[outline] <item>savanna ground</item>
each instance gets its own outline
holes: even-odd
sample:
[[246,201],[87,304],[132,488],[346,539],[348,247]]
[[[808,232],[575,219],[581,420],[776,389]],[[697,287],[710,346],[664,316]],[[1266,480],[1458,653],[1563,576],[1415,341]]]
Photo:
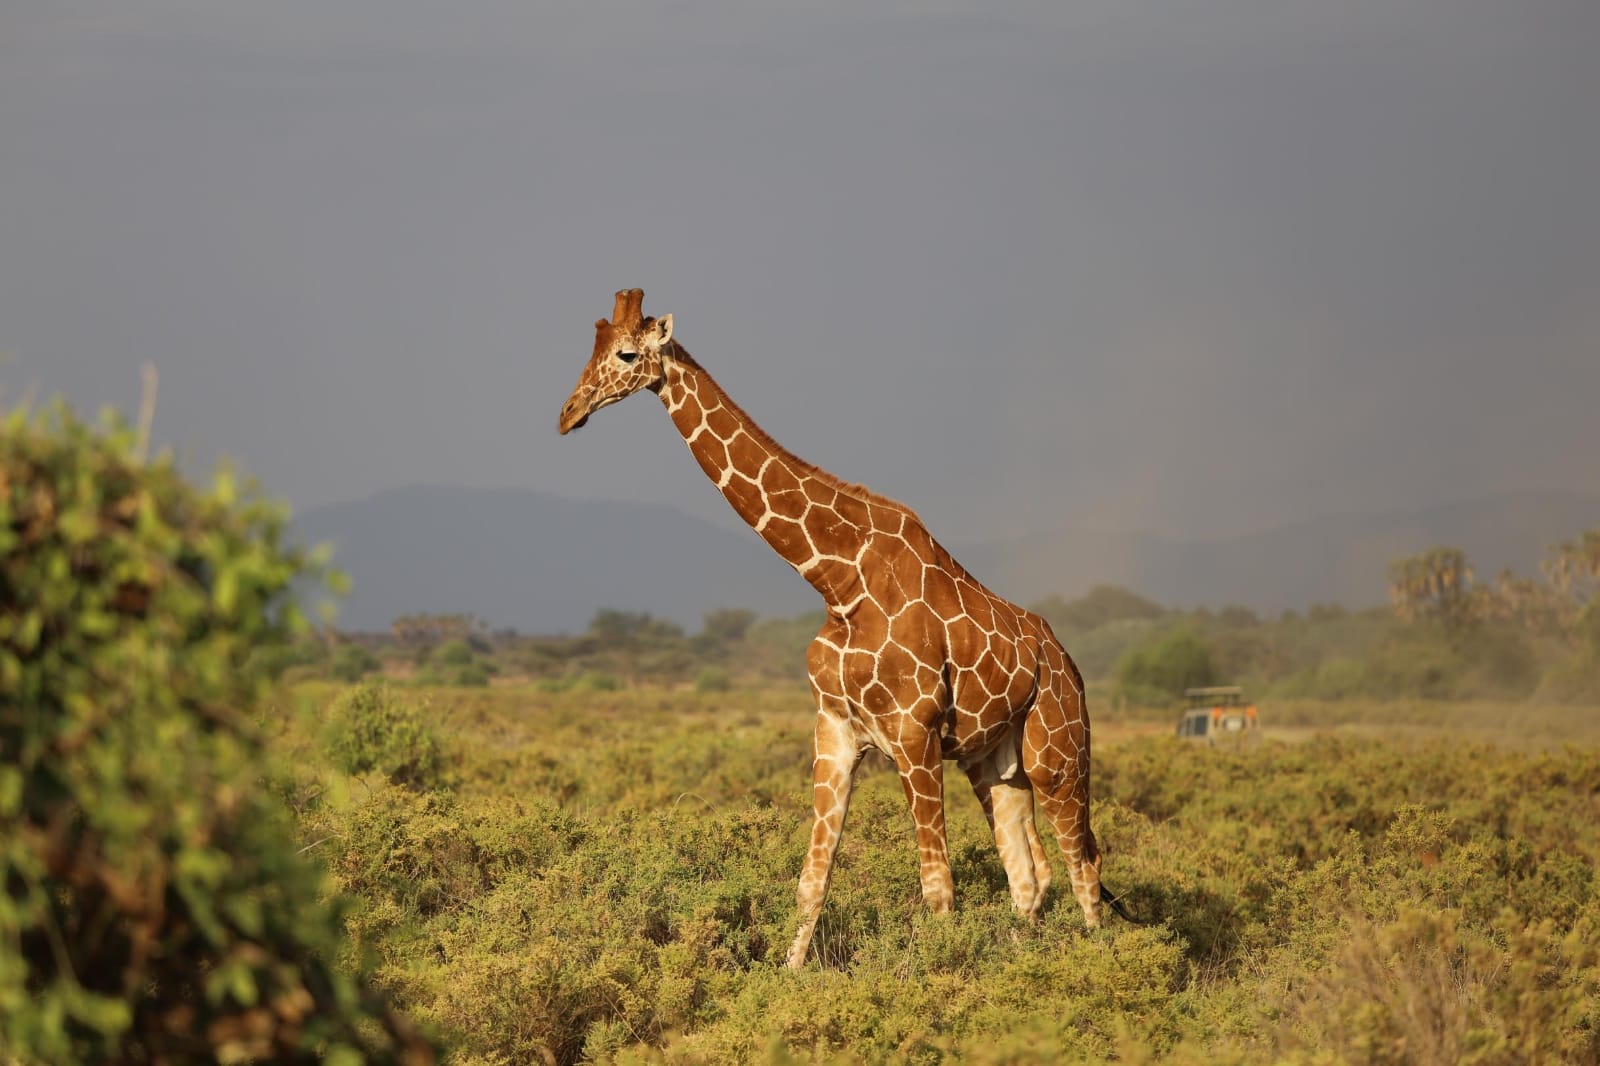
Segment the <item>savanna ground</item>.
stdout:
[[793,889],[809,834],[810,701],[800,686],[768,685],[706,693],[670,687],[555,691],[530,684],[435,689],[304,683],[283,688],[261,717],[304,848],[331,868],[333,889],[348,895],[346,964],[364,960],[403,1009],[441,1036],[454,1063],[811,1061],[1016,1063],[1058,1061],[1508,1063],[1600,1061],[1600,710],[1524,703],[1296,702],[1263,706],[1269,738],[1254,750],[1216,750],[1177,741],[1170,715],[1100,709],[1095,719],[1094,816],[1108,882],[1149,925],[1114,918],[1091,933],[1060,879],[1037,926],[1016,918],[983,814],[959,774],[946,781],[956,912],[937,918],[921,910],[910,818],[893,772],[864,766],[809,966],[797,973],[781,966],[795,924]]
[[[282,1062],[465,1063],[707,1061],[1593,1062],[1600,1061],[1600,724],[1600,528],[1552,547],[1538,577],[1476,585],[1461,550],[1437,548],[1391,567],[1392,610],[1313,607],[1266,620],[1243,608],[1173,611],[1115,587],[1037,604],[1093,680],[1095,817],[1109,884],[1151,923],[1089,930],[1059,888],[1037,926],[1017,920],[976,801],[953,786],[949,824],[958,910],[937,918],[921,909],[909,817],[892,773],[865,768],[810,964],[799,973],[779,965],[794,928],[793,886],[808,836],[811,702],[794,680],[816,620],[713,611],[698,634],[641,614],[603,609],[577,637],[489,633],[468,615],[406,615],[385,634],[343,634],[305,622],[300,594],[341,582],[291,539],[284,513],[245,492],[225,470],[203,491],[114,417],[96,431],[59,404],[0,422],[0,1062]],[[1172,736],[1172,706],[1186,686],[1240,680],[1261,698],[1268,742],[1246,751],[1186,746]]]

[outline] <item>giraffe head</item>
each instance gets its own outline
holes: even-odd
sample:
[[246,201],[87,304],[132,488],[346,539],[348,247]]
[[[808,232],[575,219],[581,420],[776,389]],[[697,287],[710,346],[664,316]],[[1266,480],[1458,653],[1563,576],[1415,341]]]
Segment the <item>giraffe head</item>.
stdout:
[[561,412],[559,430],[562,435],[582,426],[595,411],[617,402],[642,389],[659,389],[664,378],[663,359],[672,337],[673,320],[670,314],[659,319],[642,317],[643,291],[636,288],[617,292],[612,321],[602,319],[596,322],[596,339],[593,354]]

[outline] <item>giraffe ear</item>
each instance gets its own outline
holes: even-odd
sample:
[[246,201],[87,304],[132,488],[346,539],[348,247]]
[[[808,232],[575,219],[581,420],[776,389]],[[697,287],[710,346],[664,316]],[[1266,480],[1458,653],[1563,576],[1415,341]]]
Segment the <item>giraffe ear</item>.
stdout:
[[662,316],[657,320],[653,329],[653,339],[658,346],[663,346],[670,341],[673,331],[673,317],[670,313]]

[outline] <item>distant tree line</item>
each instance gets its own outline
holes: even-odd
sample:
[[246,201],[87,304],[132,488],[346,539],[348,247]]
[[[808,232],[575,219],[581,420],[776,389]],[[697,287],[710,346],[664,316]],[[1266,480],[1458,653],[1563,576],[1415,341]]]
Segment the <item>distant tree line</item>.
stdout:
[[1551,547],[1540,566],[1542,578],[1520,578],[1508,569],[1502,571],[1491,585],[1479,584],[1463,550],[1440,546],[1391,564],[1389,592],[1396,614],[1407,622],[1431,617],[1454,629],[1491,619],[1512,622],[1534,635],[1580,635],[1586,620],[1594,610],[1600,586],[1600,528]]
[[[1338,699],[1535,697],[1556,700],[1600,700],[1600,529],[1551,547],[1536,579],[1504,572],[1491,584],[1479,583],[1463,550],[1441,546],[1394,562],[1389,571],[1390,607],[1354,610],[1326,603],[1265,618],[1247,606],[1174,610],[1120,586],[1101,585],[1074,599],[1053,595],[1029,605],[1050,623],[1084,673],[1118,704],[1160,705],[1180,700],[1186,687],[1216,683],[1242,683],[1256,695]],[[707,613],[696,631],[645,612],[603,607],[577,635],[527,635],[490,626],[468,613],[415,613],[396,618],[387,633],[337,633],[279,652],[279,669],[352,681],[377,672],[423,684],[486,685],[498,678],[528,680],[548,689],[668,685],[716,689],[804,680],[804,652],[824,619],[820,611],[789,618],[761,618],[753,611],[729,607]]]

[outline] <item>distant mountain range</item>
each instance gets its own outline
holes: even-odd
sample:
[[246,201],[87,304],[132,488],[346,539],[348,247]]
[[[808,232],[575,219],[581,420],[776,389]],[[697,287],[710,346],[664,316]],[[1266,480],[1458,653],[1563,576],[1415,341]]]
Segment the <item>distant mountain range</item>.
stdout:
[[1532,576],[1549,546],[1600,525],[1600,497],[1556,491],[1528,491],[1405,512],[1335,514],[1229,538],[1182,540],[1139,533],[1114,533],[1069,529],[1016,542],[973,545],[957,553],[965,565],[1014,598],[1027,603],[1057,591],[1070,596],[1099,583],[1121,584],[1170,607],[1242,605],[1270,613],[1326,601],[1357,608],[1385,602],[1389,562],[1440,544],[1464,549],[1480,580],[1490,580],[1505,567]]
[[[747,607],[766,615],[789,615],[821,606],[813,590],[754,534],[713,524],[666,505],[572,498],[530,490],[416,486],[306,511],[295,524],[310,543],[332,542],[335,565],[353,578],[353,592],[340,609],[339,624],[346,629],[385,630],[395,616],[421,611],[470,612],[492,624],[534,633],[579,632],[601,606],[648,612],[696,629],[705,612],[721,607]],[[1096,584],[1121,584],[1163,604],[1182,606],[1240,604],[1269,613],[1325,601],[1360,607],[1383,601],[1388,562],[1439,543],[1461,547],[1485,580],[1506,566],[1531,574],[1548,545],[1600,524],[1600,497],[1554,491],[1531,491],[1401,513],[1335,515],[1230,538],[1185,540],[1140,533],[1068,528],[1019,540],[947,545],[970,570],[1001,593],[1025,604],[1055,593],[1071,598]]]

